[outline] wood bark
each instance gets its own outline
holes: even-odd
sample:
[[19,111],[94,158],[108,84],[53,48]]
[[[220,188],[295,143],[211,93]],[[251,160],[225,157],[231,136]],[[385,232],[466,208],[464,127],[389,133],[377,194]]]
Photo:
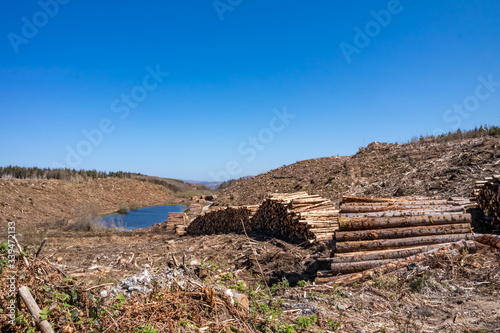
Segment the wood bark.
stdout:
[[391,263],[398,261],[394,259],[382,259],[380,260],[362,261],[358,262],[336,263],[332,263],[330,267],[333,275],[341,274],[345,274],[359,272]]
[[392,210],[373,212],[360,212],[348,213],[341,211],[341,215],[347,217],[387,217],[410,216],[417,216],[436,215],[440,215],[444,213],[465,213],[465,209],[461,206],[457,206],[452,208],[444,209],[440,207],[436,207],[421,209],[397,210],[390,211]]
[[[347,253],[335,253],[333,257],[329,258],[323,258],[317,260],[319,261],[334,263],[343,263],[363,261],[377,260],[390,259],[396,259],[408,257],[416,254],[429,251],[433,249],[453,244],[454,243],[443,243],[441,244],[434,244],[422,246],[403,248],[385,250],[369,251],[362,251]],[[471,240],[466,242],[472,242]]]
[[471,227],[469,223],[462,224],[448,224],[436,226],[426,226],[408,227],[392,228],[373,230],[345,231],[336,231],[335,236],[336,241],[358,241],[365,240],[388,239],[414,237],[438,235],[454,234],[472,232]]
[[341,253],[358,251],[369,250],[381,250],[388,249],[421,245],[456,242],[462,240],[472,240],[473,237],[471,233],[464,233],[445,235],[438,235],[406,238],[388,239],[347,242],[337,242],[335,246],[335,251]]
[[437,215],[405,216],[370,217],[352,217],[352,218],[341,216],[339,218],[339,228],[342,230],[360,230],[384,228],[405,227],[410,227],[432,225],[452,224],[459,223],[469,223],[472,221],[470,214],[454,214],[445,213]]
[[480,243],[494,247],[500,249],[500,235],[486,234],[475,234],[474,236],[474,240]]

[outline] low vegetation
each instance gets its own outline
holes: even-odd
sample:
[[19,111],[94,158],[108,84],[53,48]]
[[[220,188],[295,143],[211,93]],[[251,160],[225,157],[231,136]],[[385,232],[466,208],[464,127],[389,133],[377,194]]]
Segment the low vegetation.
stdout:
[[97,205],[90,203],[82,203],[75,208],[74,215],[73,223],[72,225],[73,229],[83,231],[95,231],[101,229],[105,227],[104,223],[100,215],[99,209]]
[[130,208],[124,203],[122,203],[119,208],[117,212],[120,214],[128,214],[130,212]]

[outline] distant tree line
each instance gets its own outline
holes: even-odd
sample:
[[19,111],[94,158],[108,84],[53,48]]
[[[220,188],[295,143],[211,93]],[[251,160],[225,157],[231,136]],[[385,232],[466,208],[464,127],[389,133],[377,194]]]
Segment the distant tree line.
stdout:
[[[122,172],[124,171],[112,172],[108,172],[93,170],[79,170],[64,168],[58,168],[54,169],[48,168],[28,167],[10,166],[4,167],[0,167],[0,178],[31,180],[50,180],[54,179],[72,182],[79,182],[97,179],[100,178],[132,178],[143,182],[147,182],[163,186],[175,193],[182,192],[181,185],[185,183],[182,180],[174,179],[166,179],[158,177],[147,176],[140,173]],[[204,188],[204,186],[199,186]]]
[[57,168],[53,169],[49,168],[27,167],[12,166],[10,165],[6,167],[0,167],[0,177],[4,178],[27,179],[56,179],[68,181],[93,179],[102,178],[108,178],[112,177],[117,178],[131,178],[142,174],[119,171],[117,172],[108,172],[93,170],[79,170],[64,168]]
[[453,132],[444,133],[436,136],[434,135],[427,135],[425,136],[421,135],[420,138],[413,137],[410,142],[424,141],[431,142],[446,142],[464,139],[476,138],[488,136],[500,136],[500,127],[496,126],[481,125],[478,129],[477,125],[473,130],[463,130],[459,129]]

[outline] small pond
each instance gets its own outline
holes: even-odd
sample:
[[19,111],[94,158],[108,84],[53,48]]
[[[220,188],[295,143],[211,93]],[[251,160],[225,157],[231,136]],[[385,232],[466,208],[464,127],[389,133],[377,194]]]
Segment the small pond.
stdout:
[[187,208],[186,206],[176,205],[178,206],[170,206],[158,206],[143,208],[136,210],[132,210],[127,214],[115,214],[104,217],[103,218],[107,225],[113,227],[124,228],[128,230],[139,228],[146,228],[158,223],[164,222],[168,217],[168,213],[177,212],[181,212]]

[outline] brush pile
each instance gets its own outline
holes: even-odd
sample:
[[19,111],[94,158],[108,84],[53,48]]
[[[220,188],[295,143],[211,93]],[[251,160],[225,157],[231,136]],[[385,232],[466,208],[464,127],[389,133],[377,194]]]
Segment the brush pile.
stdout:
[[438,252],[444,249],[474,248],[473,236],[471,228],[471,215],[465,213],[465,207],[471,204],[468,199],[453,198],[448,200],[411,197],[405,197],[396,199],[352,197],[344,196],[339,218],[339,230],[335,234],[335,253],[333,257],[324,259],[330,263],[331,270],[320,272],[317,282],[330,282],[338,280],[338,275],[356,273],[364,271],[372,272],[377,269],[384,272],[389,268],[394,269],[398,268],[397,262],[408,263],[420,260],[428,253]]
[[338,228],[338,212],[331,201],[316,195],[309,195],[304,191],[291,194],[272,193],[259,205],[253,205],[238,207],[211,207],[211,211],[198,217],[188,226],[187,233],[194,235],[220,233],[243,232],[243,223],[246,230],[262,231],[295,240],[306,240],[331,241],[335,232]]
[[486,217],[489,221],[491,225],[495,227],[496,229],[500,229],[500,175],[494,175],[491,177],[487,177],[482,181],[476,181],[476,190],[475,192],[477,200],[478,205],[484,213]]

